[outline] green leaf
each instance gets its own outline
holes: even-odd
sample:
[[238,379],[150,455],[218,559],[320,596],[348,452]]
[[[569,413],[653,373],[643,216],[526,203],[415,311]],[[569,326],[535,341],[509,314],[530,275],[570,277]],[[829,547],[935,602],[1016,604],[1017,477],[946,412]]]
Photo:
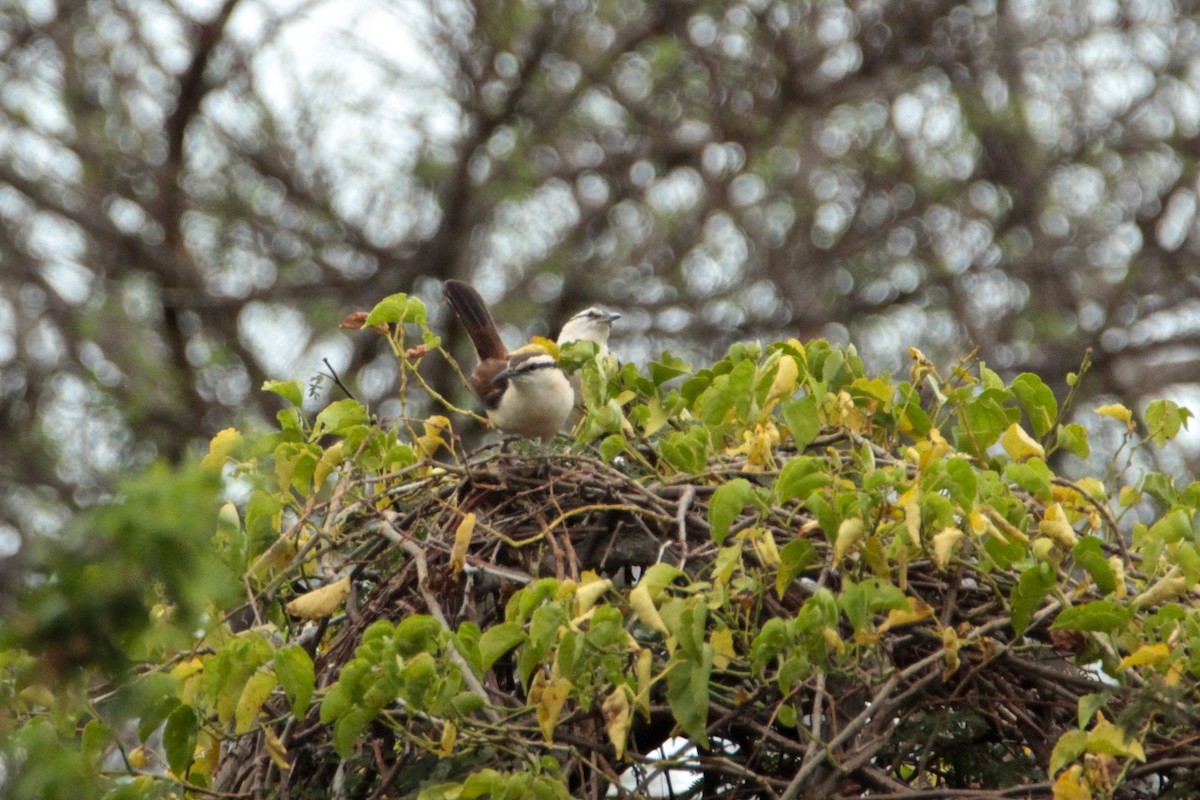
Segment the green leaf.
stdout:
[[1142,491],[1150,496],[1165,506],[1173,506],[1178,496],[1178,491],[1175,487],[1173,477],[1161,472],[1148,472],[1142,480]]
[[668,704],[674,717],[688,735],[701,746],[708,747],[708,741],[706,729],[709,703],[709,679],[712,671],[714,650],[704,639],[705,608],[698,605],[683,611],[678,632],[679,645],[667,676],[667,694]]
[[1086,694],[1080,697],[1078,705],[1078,724],[1081,729],[1086,728],[1090,723],[1096,712],[1103,708],[1111,698],[1109,694],[1102,692]]
[[1066,608],[1059,613],[1051,627],[1055,629],[1116,633],[1124,629],[1132,617],[1132,611],[1117,603],[1109,600],[1098,600],[1083,605]]
[[1169,544],[1193,537],[1192,514],[1181,508],[1177,508],[1166,514],[1149,527],[1147,535],[1150,539],[1165,544]]
[[737,478],[718,487],[709,500],[708,516],[713,540],[719,545],[723,545],[726,536],[732,524],[748,504],[756,498],[755,490],[747,479]]
[[193,708],[185,704],[180,706],[168,717],[163,733],[163,745],[168,765],[174,774],[182,777],[186,776],[194,760],[199,726],[199,720]]
[[1030,373],[1022,373],[1011,383],[1011,388],[1024,408],[1033,428],[1035,436],[1039,438],[1044,437],[1052,428],[1058,413],[1058,404],[1051,389],[1037,375]]
[[610,462],[625,450],[627,443],[625,437],[620,434],[614,434],[605,438],[600,444],[598,449],[601,459],[606,462]]
[[417,614],[406,618],[396,626],[394,635],[396,651],[403,657],[408,658],[420,653],[431,653],[439,650],[441,637],[444,630],[440,622],[430,615]]
[[790,431],[794,443],[797,448],[803,448],[815,439],[821,428],[821,424],[817,399],[812,395],[804,397],[788,399],[781,403],[780,410],[785,423]]
[[812,493],[828,485],[831,480],[828,473],[829,463],[824,458],[813,456],[800,456],[789,461],[780,472],[772,487],[774,503],[783,504],[795,499],[805,500]]
[[657,361],[651,361],[648,365],[648,370],[654,385],[659,386],[677,377],[692,373],[692,365],[688,362],[669,353],[664,351]]
[[1086,750],[1088,733],[1082,730],[1069,730],[1061,736],[1052,751],[1049,763],[1049,775],[1053,776],[1064,767],[1078,758]]
[[401,675],[403,690],[401,695],[409,705],[418,710],[426,710],[430,708],[431,692],[438,677],[438,669],[437,662],[429,652],[419,652],[405,663]]
[[525,642],[527,637],[521,625],[513,622],[506,622],[494,626],[483,632],[479,641],[479,648],[482,664],[482,668],[486,673],[497,660],[517,646]]
[[978,493],[978,483],[976,470],[967,459],[956,456],[946,461],[946,472],[948,479],[948,486],[952,499],[963,509],[968,509],[974,506]]
[[[141,741],[145,742],[181,703],[179,696],[179,681],[170,676],[162,673],[150,673],[136,685],[129,687],[130,701],[136,703],[138,719],[138,736]],[[122,691],[122,701],[126,694]]]
[[322,700],[319,712],[319,719],[322,724],[328,724],[348,713],[352,705],[352,699],[346,685],[339,681],[331,686],[326,692]]
[[795,539],[783,547],[780,551],[780,563],[776,576],[776,591],[778,596],[782,598],[791,584],[800,573],[817,560],[817,551],[811,543],[803,539]]
[[364,323],[364,328],[379,324],[413,323],[423,327],[426,325],[426,310],[422,301],[416,298],[411,298],[401,292],[385,298],[378,303],[372,310]]
[[365,709],[361,707],[351,707],[344,715],[340,716],[334,724],[334,749],[344,759],[349,759],[353,753],[354,745],[359,736],[365,731],[373,716]]
[[1023,633],[1044,599],[1055,584],[1055,574],[1053,568],[1045,562],[1040,563],[1023,572],[1012,592],[1010,600],[1012,623],[1014,635],[1019,636]]
[[1090,447],[1086,428],[1078,423],[1073,423],[1066,425],[1060,425],[1057,429],[1057,445],[1084,461],[1090,456]]
[[663,457],[671,466],[685,473],[696,475],[702,473],[707,466],[709,447],[706,430],[696,429],[688,432],[677,431],[672,433],[660,443],[660,450]]
[[915,435],[923,438],[928,437],[932,427],[932,422],[921,404],[920,392],[908,382],[902,382],[897,386],[898,394],[897,407],[910,428]]
[[262,387],[263,391],[273,392],[282,397],[294,406],[299,408],[302,404],[302,389],[300,385],[297,381],[285,381],[269,380],[264,383]]
[[844,612],[854,629],[860,631],[866,629],[872,615],[885,610],[908,608],[908,601],[902,590],[892,584],[873,577],[858,583],[846,579],[837,600],[839,608]]
[[1196,583],[1200,578],[1200,554],[1191,542],[1182,542],[1169,553],[1168,563],[1178,566],[1182,570],[1184,578],[1189,585]]
[[[961,446],[968,447],[977,455],[982,457],[1014,420],[1001,404],[1008,398],[1007,393],[994,389],[990,389],[962,401],[961,407],[967,435],[966,440]],[[1014,413],[1019,417],[1019,412]]]
[[304,717],[309,707],[315,686],[315,673],[312,658],[302,647],[293,644],[282,648],[276,652],[274,659],[274,670],[279,680],[294,716],[300,720]]
[[640,586],[645,586],[652,599],[657,599],[663,589],[672,584],[681,577],[687,575],[681,570],[668,562],[659,562],[646,568],[639,582]]
[[336,435],[340,434],[344,435],[351,427],[369,424],[369,416],[366,409],[356,400],[348,398],[331,403],[320,412],[315,419],[313,429],[310,440],[315,441],[326,435],[332,434]]
[[1095,536],[1085,536],[1079,540],[1073,549],[1073,555],[1076,563],[1085,569],[1096,584],[1097,588],[1104,594],[1108,594],[1114,591],[1116,587],[1116,576],[1103,551],[1101,541]]
[[1171,400],[1160,399],[1152,402],[1147,406],[1144,417],[1152,439],[1157,446],[1161,447],[1179,433],[1180,429],[1187,427],[1187,421],[1192,415],[1188,409],[1179,406]]
[[1003,473],[1005,478],[1031,494],[1044,501],[1049,501],[1052,497],[1051,482],[1053,475],[1043,460],[1037,457],[1033,457],[1022,463],[1015,463],[1011,462],[1005,465]]

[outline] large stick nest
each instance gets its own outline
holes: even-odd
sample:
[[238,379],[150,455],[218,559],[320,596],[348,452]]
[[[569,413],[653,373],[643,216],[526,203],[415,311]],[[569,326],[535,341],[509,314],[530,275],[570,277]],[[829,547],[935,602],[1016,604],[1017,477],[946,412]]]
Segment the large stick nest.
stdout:
[[[747,653],[713,672],[707,721],[709,750],[677,746],[679,731],[658,682],[651,697],[649,718],[636,714],[625,759],[617,759],[598,701],[587,710],[569,702],[547,744],[509,654],[475,684],[490,704],[473,734],[461,721],[457,750],[441,759],[432,753],[445,730],[439,720],[391,707],[387,724],[375,723],[351,760],[334,753],[331,730],[313,708],[303,720],[288,720],[282,703],[276,732],[289,753],[286,773],[265,766],[265,737],[245,736],[225,756],[216,789],[259,797],[276,780],[280,797],[415,797],[424,780],[454,780],[483,767],[514,771],[548,753],[558,758],[573,797],[666,796],[660,775],[672,768],[674,796],[853,798],[968,797],[1051,797],[1046,766],[1059,735],[1077,726],[1078,701],[1082,695],[1119,691],[1075,663],[1088,648],[1086,638],[1048,630],[1060,604],[1052,598],[1043,603],[1022,637],[1014,641],[1006,604],[1014,579],[1006,574],[980,575],[968,565],[943,573],[925,559],[908,564],[903,589],[933,610],[925,620],[885,631],[851,668],[816,669],[786,698],[773,678],[777,664],[761,675],[746,674]],[[502,621],[510,595],[540,577],[579,580],[589,571],[614,579],[631,631],[654,652],[656,674],[668,660],[662,641],[636,624],[628,610],[628,590],[644,568],[664,560],[705,581],[719,551],[710,532],[707,506],[715,485],[735,474],[718,469],[703,482],[664,482],[648,469],[613,466],[591,457],[518,449],[518,453],[491,450],[464,464],[357,485],[311,513],[337,544],[325,556],[354,564],[351,596],[343,614],[296,634],[315,653],[318,688],[334,682],[372,622],[430,614],[452,631],[469,620],[484,630]],[[844,577],[834,566],[828,535],[796,504],[737,520],[726,544],[750,524],[769,531],[780,549],[798,536],[807,537],[820,556],[784,590],[745,596],[740,623],[752,633],[772,617],[791,619],[820,586],[837,591]],[[1155,796],[1169,786],[1199,792],[1200,745],[1185,734],[1195,721],[1181,718],[1179,741],[1155,738],[1144,762],[1127,773],[1118,797]],[[461,565],[453,563],[454,542],[466,514],[477,520]],[[1130,713],[1155,700],[1129,692],[1122,704]],[[963,631],[956,663],[944,637],[946,630]],[[783,705],[795,711],[795,727],[781,724]],[[855,634],[843,623],[840,636],[849,642]]]

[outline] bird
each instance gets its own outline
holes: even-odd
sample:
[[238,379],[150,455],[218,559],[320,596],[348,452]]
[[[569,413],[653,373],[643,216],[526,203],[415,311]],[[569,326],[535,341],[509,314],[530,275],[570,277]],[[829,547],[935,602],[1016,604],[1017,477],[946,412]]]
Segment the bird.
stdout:
[[[615,312],[608,312],[594,306],[583,310],[572,316],[563,326],[557,338],[557,345],[562,346],[577,341],[591,341],[598,345],[596,356],[601,359],[609,355],[608,342],[613,323],[622,316]],[[568,375],[574,394],[574,403],[566,422],[567,428],[573,430],[578,424],[583,415],[584,405],[580,377],[577,372]]]
[[473,287],[462,281],[448,280],[443,283],[443,295],[466,330],[480,360],[468,378],[469,387],[484,404],[488,418],[492,425],[503,432],[548,442],[561,430],[575,403],[575,391],[554,356],[542,350],[508,353],[485,302]]
[[622,316],[618,313],[605,311],[596,307],[589,307],[571,317],[563,326],[557,338],[557,344],[561,346],[576,341],[592,341],[598,345],[598,356],[602,357],[608,355],[608,341],[613,323]]

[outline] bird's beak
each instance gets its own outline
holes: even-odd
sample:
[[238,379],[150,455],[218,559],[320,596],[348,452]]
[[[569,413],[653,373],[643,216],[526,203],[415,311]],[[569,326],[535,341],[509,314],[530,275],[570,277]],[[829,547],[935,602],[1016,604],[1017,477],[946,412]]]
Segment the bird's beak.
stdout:
[[610,323],[616,320],[621,318],[622,314],[615,312],[607,312],[607,318]]

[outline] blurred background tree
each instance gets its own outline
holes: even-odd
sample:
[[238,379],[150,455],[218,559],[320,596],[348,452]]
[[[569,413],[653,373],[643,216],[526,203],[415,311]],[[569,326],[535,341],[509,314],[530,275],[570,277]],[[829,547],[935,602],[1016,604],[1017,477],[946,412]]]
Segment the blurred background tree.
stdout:
[[[613,345],[624,359],[641,360],[665,347],[698,360],[740,338],[823,337],[855,343],[873,369],[903,369],[913,344],[944,365],[973,351],[1000,372],[1036,371],[1057,388],[1092,346],[1094,366],[1080,392],[1128,402],[1184,390],[1200,369],[1197,186],[1200,122],[1200,33],[1196,3],[984,0],[745,2],[350,0],[14,0],[0,7],[0,545],[2,555],[19,551],[22,537],[58,530],[72,511],[105,496],[117,476],[160,457],[177,459],[221,427],[274,414],[274,396],[257,391],[265,379],[321,374],[323,358],[380,414],[396,414],[394,362],[377,336],[337,329],[342,316],[397,291],[438,298],[438,281],[451,276],[476,282],[504,320],[538,320],[506,337],[553,332],[571,311],[595,302],[623,312]],[[314,381],[314,407],[329,397],[329,382]]]

